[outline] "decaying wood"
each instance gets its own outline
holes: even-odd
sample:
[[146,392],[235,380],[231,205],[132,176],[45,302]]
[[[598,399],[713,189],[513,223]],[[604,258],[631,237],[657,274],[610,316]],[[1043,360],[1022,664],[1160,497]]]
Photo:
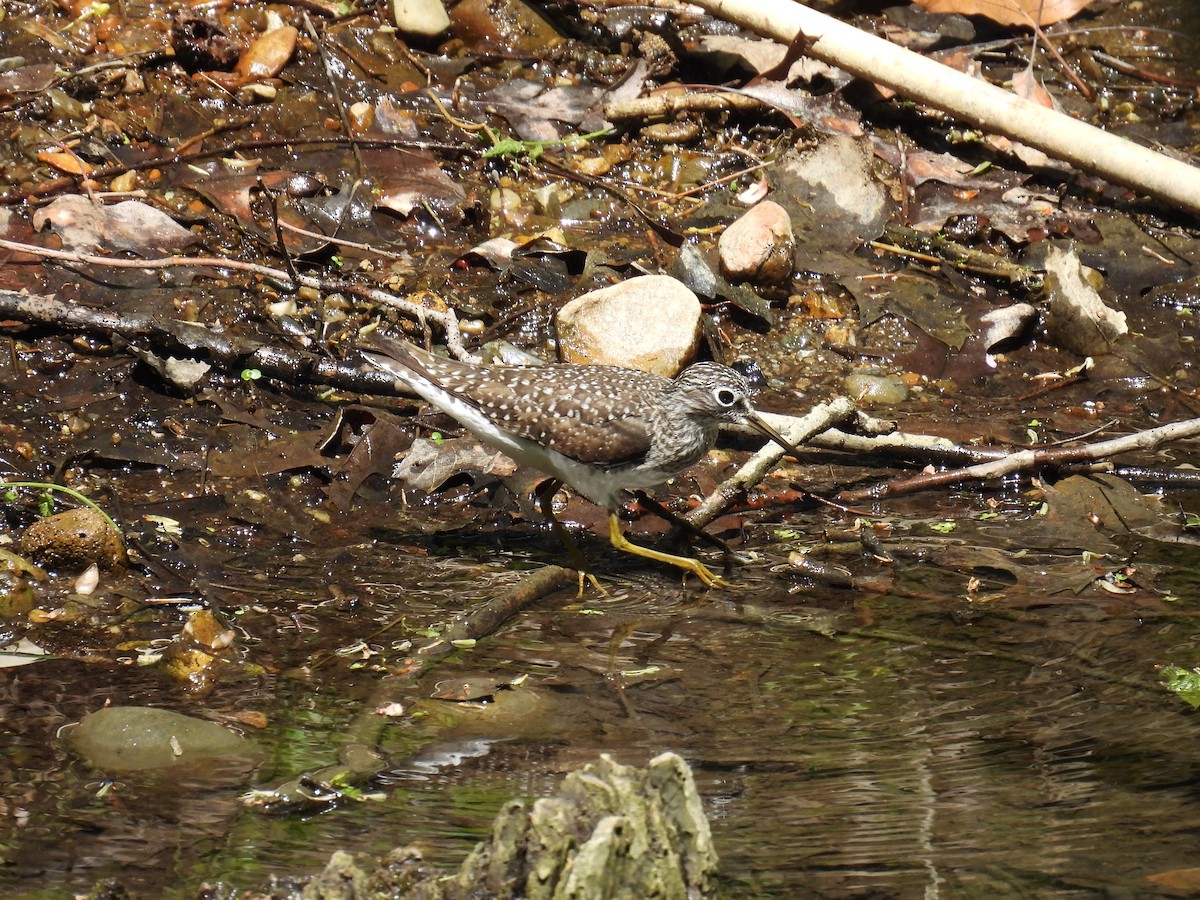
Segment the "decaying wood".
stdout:
[[699,795],[687,763],[675,753],[662,753],[641,769],[619,764],[608,756],[567,775],[557,795],[531,803],[516,799],[505,806],[494,821],[491,840],[479,844],[453,876],[429,871],[416,847],[395,849],[372,869],[359,866],[348,854],[339,852],[302,892],[304,900],[348,900],[380,896],[434,900],[467,900],[473,898],[548,900],[555,898],[683,898],[712,896],[718,861]]

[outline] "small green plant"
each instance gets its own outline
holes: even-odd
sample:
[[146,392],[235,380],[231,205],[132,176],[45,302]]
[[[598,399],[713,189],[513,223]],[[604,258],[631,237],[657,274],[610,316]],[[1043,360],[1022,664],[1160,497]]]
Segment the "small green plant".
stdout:
[[482,153],[483,158],[488,159],[500,157],[513,158],[525,155],[532,162],[542,155],[546,147],[567,145],[577,142],[589,140],[608,134],[612,129],[608,128],[582,135],[570,136],[561,139],[540,141],[529,141],[510,138],[498,138],[494,132],[485,127],[483,132],[492,145]]
[[369,793],[351,782],[348,773],[339,772],[329,781],[329,787],[337,792],[341,797],[358,802],[377,801],[384,799],[385,795],[377,792]]
[[1172,665],[1168,665],[1161,668],[1160,673],[1164,679],[1163,683],[1167,690],[1177,695],[1194,709],[1200,708],[1200,669],[1196,668],[1188,669]]

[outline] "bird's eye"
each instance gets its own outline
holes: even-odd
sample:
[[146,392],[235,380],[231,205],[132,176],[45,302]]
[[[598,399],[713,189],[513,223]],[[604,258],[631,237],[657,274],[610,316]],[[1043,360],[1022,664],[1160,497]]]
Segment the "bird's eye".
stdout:
[[714,397],[719,404],[724,407],[731,407],[735,405],[738,399],[737,395],[733,390],[726,388],[718,388],[714,393]]

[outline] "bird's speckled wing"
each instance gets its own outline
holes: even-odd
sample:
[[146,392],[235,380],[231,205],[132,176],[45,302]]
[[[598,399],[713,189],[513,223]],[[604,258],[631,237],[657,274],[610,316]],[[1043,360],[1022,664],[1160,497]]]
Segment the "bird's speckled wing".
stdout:
[[440,357],[405,343],[374,336],[370,345],[406,368],[468,402],[504,431],[549,447],[570,458],[592,465],[615,466],[642,459],[650,449],[647,396],[661,391],[667,380],[654,374],[606,366],[555,365],[543,367],[479,366]]

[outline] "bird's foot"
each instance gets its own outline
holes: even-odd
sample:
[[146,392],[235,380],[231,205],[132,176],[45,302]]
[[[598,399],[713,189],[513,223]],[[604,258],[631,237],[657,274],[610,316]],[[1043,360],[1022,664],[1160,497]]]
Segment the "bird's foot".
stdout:
[[608,592],[593,574],[582,569],[578,569],[578,589],[576,599],[582,599],[585,591],[585,581],[590,583],[595,590],[602,596],[608,597]]
[[[704,585],[708,589],[733,589],[734,585],[717,575],[698,561],[679,557],[680,562],[674,564],[696,576]],[[682,565],[686,562],[693,565]]]

